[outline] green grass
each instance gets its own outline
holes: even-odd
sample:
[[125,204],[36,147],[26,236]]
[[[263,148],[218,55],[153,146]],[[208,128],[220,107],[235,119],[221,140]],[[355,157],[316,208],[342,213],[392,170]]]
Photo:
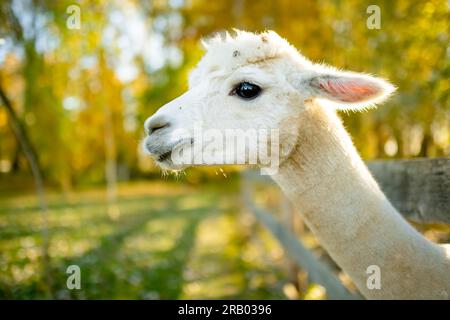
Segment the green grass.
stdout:
[[[245,213],[241,212],[237,184],[232,178],[217,184],[204,184],[198,187],[188,186],[182,182],[150,182],[121,185],[116,209],[112,210],[106,205],[104,190],[91,190],[65,195],[54,193],[49,195],[48,228],[50,239],[48,255],[47,277],[43,269],[42,241],[40,212],[35,197],[31,194],[8,193],[0,198],[0,299],[37,299],[41,298],[78,299],[155,299],[248,298],[275,299],[284,298],[282,288],[287,276],[283,266],[283,256],[280,248],[272,238]],[[69,290],[66,286],[66,268],[70,265],[78,265],[81,269],[81,290]]]

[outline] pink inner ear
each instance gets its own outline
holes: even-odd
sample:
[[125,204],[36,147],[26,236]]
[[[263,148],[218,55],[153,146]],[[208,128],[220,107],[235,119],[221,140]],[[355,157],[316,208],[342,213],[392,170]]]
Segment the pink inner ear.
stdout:
[[362,78],[361,80],[349,79],[337,79],[328,79],[315,84],[316,87],[335,99],[344,102],[352,102],[352,103],[365,101],[373,97],[378,93],[379,93],[380,89],[372,84],[365,82]]

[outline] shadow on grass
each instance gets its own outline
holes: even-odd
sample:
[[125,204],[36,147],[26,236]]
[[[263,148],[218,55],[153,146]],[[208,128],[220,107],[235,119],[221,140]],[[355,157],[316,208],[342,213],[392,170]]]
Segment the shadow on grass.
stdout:
[[[144,285],[144,292],[148,292],[151,294],[146,296],[145,295],[140,298],[178,299],[181,296],[184,283],[183,271],[193,247],[194,247],[196,232],[199,222],[199,217],[193,217],[193,219],[188,221],[181,234],[171,249],[161,254],[162,262],[153,267],[149,270],[142,270],[144,275],[143,283]],[[152,292],[157,293],[158,296],[151,296]]]

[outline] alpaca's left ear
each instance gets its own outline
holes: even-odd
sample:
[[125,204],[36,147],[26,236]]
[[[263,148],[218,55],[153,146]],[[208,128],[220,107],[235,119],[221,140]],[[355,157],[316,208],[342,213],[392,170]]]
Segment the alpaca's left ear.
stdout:
[[346,110],[357,110],[370,107],[384,100],[395,91],[395,87],[388,82],[382,79],[367,75],[358,73],[329,70],[316,74],[309,79],[308,85],[314,98],[319,98],[329,100],[335,105],[337,109]]

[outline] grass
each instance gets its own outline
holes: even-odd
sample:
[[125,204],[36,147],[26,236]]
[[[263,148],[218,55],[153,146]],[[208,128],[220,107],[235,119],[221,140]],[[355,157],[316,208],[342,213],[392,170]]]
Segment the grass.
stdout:
[[[10,192],[0,197],[0,299],[161,299],[244,298],[279,299],[284,297],[282,288],[287,278],[281,249],[271,237],[245,213],[241,211],[237,182],[229,178],[225,183],[203,184],[198,187],[189,186],[182,182],[168,181],[132,183],[120,185],[117,205],[113,211],[105,201],[106,196],[103,189],[90,190],[64,195],[56,193],[49,194],[48,227],[50,238],[48,253],[47,277],[43,269],[42,242],[40,212],[33,194]],[[69,265],[78,265],[81,270],[81,290],[69,290],[66,285],[67,277],[66,270]]]

